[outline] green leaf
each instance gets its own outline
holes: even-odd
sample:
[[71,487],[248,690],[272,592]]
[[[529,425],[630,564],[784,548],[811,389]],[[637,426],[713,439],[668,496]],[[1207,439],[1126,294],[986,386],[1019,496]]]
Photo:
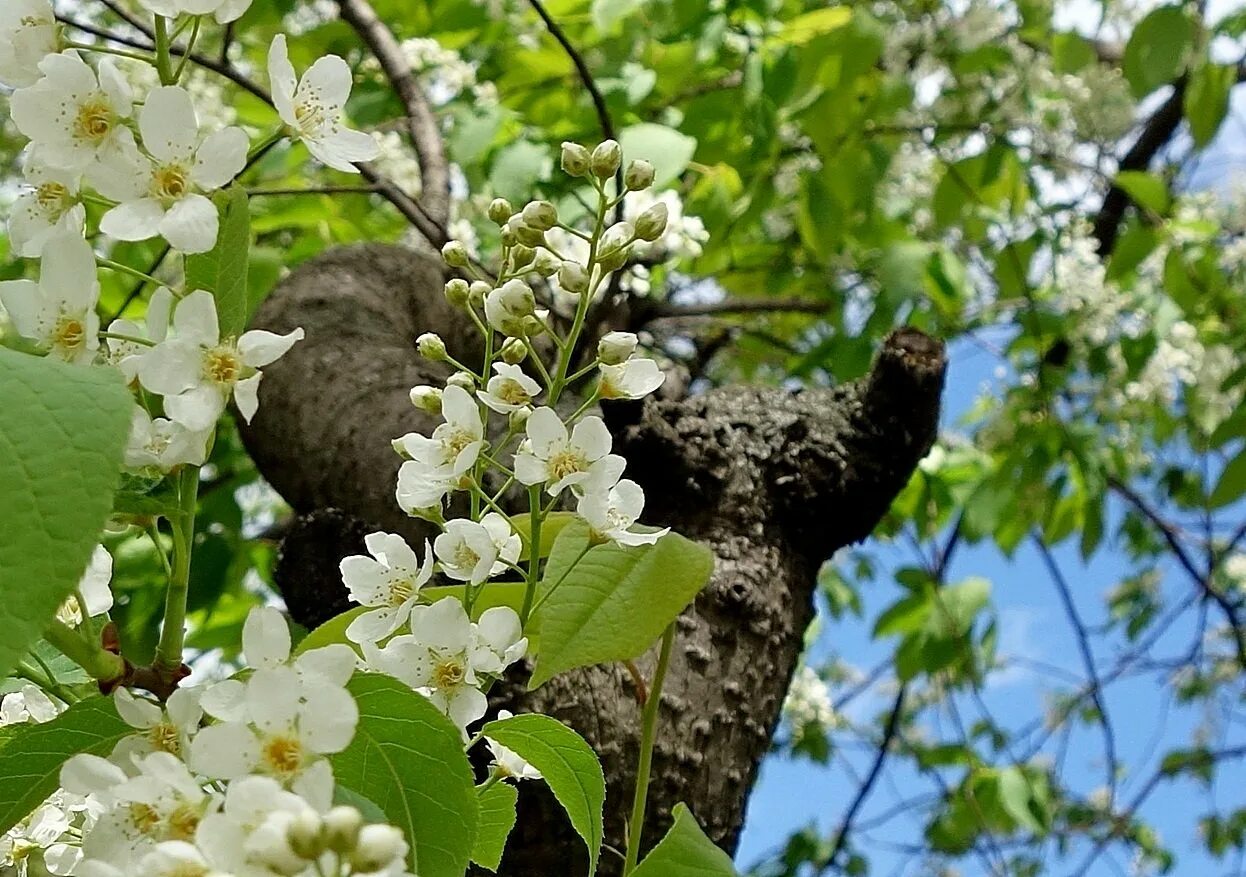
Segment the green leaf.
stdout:
[[248,296],[248,264],[251,241],[250,208],[246,190],[240,186],[233,186],[217,197],[223,202],[220,207],[220,228],[216,245],[210,252],[186,256],[186,286],[188,290],[204,289],[214,293],[222,337],[236,337],[244,331],[250,316],[250,304]]
[[633,877],[733,877],[737,874],[730,857],[707,838],[686,805],[680,802],[673,810],[675,821],[666,835],[653,849],[633,872]]
[[1228,111],[1230,93],[1237,80],[1237,66],[1207,62],[1194,70],[1184,94],[1184,112],[1196,147],[1202,149],[1214,139]]
[[496,872],[501,862],[507,840],[516,820],[516,808],[518,792],[515,786],[504,782],[498,782],[479,794],[480,818],[474,847],[471,858],[474,863],[490,871]]
[[1030,804],[1032,796],[1030,779],[1020,767],[1012,766],[1000,770],[998,777],[998,792],[1003,809],[1008,813],[1017,824],[1036,833],[1041,833],[1044,827],[1035,817],[1030,808]]
[[32,812],[58,788],[61,767],[71,756],[82,753],[106,757],[121,739],[134,733],[134,729],[120,719],[111,699],[97,695],[74,704],[50,722],[13,727],[13,735],[0,751],[0,833],[5,832]]
[[526,714],[488,723],[482,731],[485,735],[518,754],[542,774],[552,793],[566,812],[574,828],[586,842],[590,858],[589,875],[594,874],[603,838],[603,809],[605,797],[605,781],[601,766],[596,755],[584,740],[572,730],[551,717],[537,714]]
[[496,155],[489,178],[489,182],[495,194],[516,201],[528,198],[538,181],[548,178],[553,169],[553,160],[545,146],[521,140],[504,148]]
[[780,36],[781,41],[797,45],[802,45],[817,37],[843,27],[852,20],[852,10],[846,6],[831,6],[799,15],[789,20],[784,26]]
[[458,729],[428,699],[394,679],[379,675],[357,675],[348,686],[359,706],[360,718],[355,738],[349,748],[332,758],[335,777],[342,786],[374,802],[385,814],[390,823],[401,829],[412,846],[412,871],[424,877],[461,877],[468,865],[477,830],[478,804],[472,774]]
[[705,585],[713,569],[713,555],[708,549],[671,532],[652,546],[624,547],[611,544],[593,547],[574,567],[570,568],[588,538],[588,526],[580,521],[562,530],[544,572],[545,586],[562,581],[540,609],[541,650],[529,686],[534,689],[560,672],[577,667],[631,659],[644,653]]
[[669,127],[652,123],[642,123],[625,128],[619,136],[625,162],[641,159],[651,162],[655,170],[654,190],[659,190],[679,177],[689,165],[696,150],[697,140]]
[[1209,500],[1211,507],[1218,508],[1227,505],[1246,493],[1246,448],[1233,459],[1223,469],[1212,492]]
[[645,0],[593,0],[592,7],[592,16],[594,24],[599,31],[608,32],[617,23],[630,15],[644,5]]
[[1139,205],[1157,214],[1163,214],[1169,209],[1170,197],[1167,186],[1160,178],[1153,174],[1141,171],[1121,171],[1115,178],[1115,185],[1124,191]]
[[112,507],[113,494],[119,484],[122,453],[129,435],[134,403],[118,371],[107,368],[83,367],[0,349],[0,535],[0,631],[0,677],[6,675],[40,635],[63,601],[72,593],[83,573]]
[[1187,54],[1193,43],[1195,33],[1194,22],[1179,6],[1165,6],[1153,10],[1135,28],[1126,46],[1122,66],[1123,71],[1135,97],[1142,98],[1159,88],[1176,80],[1185,68]]

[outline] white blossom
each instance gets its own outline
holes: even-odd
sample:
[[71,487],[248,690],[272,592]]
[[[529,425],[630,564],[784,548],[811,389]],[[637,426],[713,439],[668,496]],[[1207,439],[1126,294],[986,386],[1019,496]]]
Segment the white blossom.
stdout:
[[[536,408],[526,422],[527,440],[515,456],[516,479],[528,486],[545,483],[550,496],[557,495],[570,486],[582,485],[591,479],[600,478],[615,470],[621,472],[622,458],[609,453],[612,443],[608,429],[599,417],[589,415],[577,423],[569,435],[566,427],[551,408]],[[618,480],[617,473],[611,483]]]
[[130,768],[135,759],[158,751],[185,759],[191,741],[199,729],[203,716],[200,689],[183,687],[175,690],[163,706],[134,694],[124,687],[119,687],[113,695],[114,705],[123,721],[138,732],[122,739],[110,755],[110,760],[124,769]]
[[474,466],[485,444],[483,438],[484,426],[478,405],[469,393],[461,387],[451,384],[444,389],[441,398],[441,409],[445,422],[436,427],[430,437],[410,432],[395,443],[413,460],[435,470],[446,468],[455,476],[462,475]]
[[[541,773],[515,752],[486,735],[485,739],[488,746],[493,754],[495,771],[503,777],[517,780],[531,779],[538,780],[543,778]],[[512,712],[505,710],[500,710],[497,717],[499,721],[505,720],[513,717]]]
[[49,239],[64,235],[82,236],[85,223],[85,207],[78,198],[82,175],[76,172],[53,168],[43,164],[32,154],[25,160],[24,173],[26,181],[32,188],[18,197],[9,217],[9,231],[12,248],[16,255],[33,258],[39,256]]
[[152,13],[175,19],[180,15],[212,15],[218,24],[226,24],[240,18],[251,5],[252,0],[138,0],[139,4]]
[[632,529],[643,512],[645,498],[642,488],[632,480],[624,479],[607,489],[584,493],[578,502],[577,514],[587,522],[597,536],[627,546],[652,545],[669,532],[669,527],[653,532],[637,532]]
[[340,573],[353,601],[367,607],[375,607],[352,620],[346,631],[347,638],[355,642],[374,642],[387,637],[408,621],[421,589],[431,577],[433,569],[433,550],[426,539],[424,549],[424,560],[422,565],[411,548],[402,537],[387,533],[373,533],[365,536],[365,544],[371,557],[356,555],[346,557],[340,563]]
[[115,319],[108,327],[109,335],[120,336],[107,339],[106,344],[108,361],[120,369],[129,384],[136,380],[143,361],[154,345],[164,341],[167,335],[170,316],[173,306],[173,293],[166,287],[160,287],[152,295],[148,303],[143,327],[128,319]]
[[507,414],[527,408],[542,391],[539,383],[529,376],[518,366],[499,362],[493,364],[495,375],[489,379],[485,390],[478,393],[478,397],[487,407],[501,414]]
[[93,360],[99,347],[99,319],[95,312],[99,291],[94,254],[89,244],[78,235],[64,235],[50,238],[44,249],[39,282],[22,279],[0,283],[0,300],[18,334],[67,362],[85,364]]
[[113,605],[113,597],[110,586],[112,574],[113,560],[111,554],[101,545],[97,545],[79,582],[75,594],[66,599],[57,612],[57,619],[65,624],[76,628],[84,619],[99,616],[109,611]]
[[457,488],[461,479],[447,467],[437,467],[409,459],[400,468],[397,480],[396,497],[398,504],[407,514],[414,515],[428,510],[439,509],[447,494]]
[[58,51],[57,28],[51,0],[7,0],[0,9],[0,83],[12,87],[30,86],[39,79],[38,66],[41,59]]
[[78,848],[66,842],[71,826],[69,815],[65,810],[52,804],[44,804],[11,830],[0,837],[0,870],[15,877],[26,877],[31,874],[30,865],[32,856],[37,853],[48,871],[55,875],[67,875],[72,873],[80,858]]
[[617,365],[609,365],[603,364],[599,366],[600,377],[598,388],[599,395],[604,399],[641,399],[661,387],[666,377],[654,360],[636,357]]
[[60,709],[41,689],[31,684],[24,684],[20,690],[5,695],[0,701],[0,727],[17,724],[42,723],[50,721],[60,713]]
[[521,547],[521,540],[504,517],[491,511],[478,522],[465,519],[453,519],[446,523],[444,532],[437,537],[434,543],[434,549],[444,574],[456,580],[479,584],[491,576],[498,574],[517,561]]

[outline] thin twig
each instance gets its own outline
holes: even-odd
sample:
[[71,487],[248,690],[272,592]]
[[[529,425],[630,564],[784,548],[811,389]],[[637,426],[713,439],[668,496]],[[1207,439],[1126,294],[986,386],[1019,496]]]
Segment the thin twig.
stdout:
[[275,196],[286,196],[316,194],[328,195],[343,194],[379,194],[380,188],[376,185],[355,186],[349,185],[325,185],[321,186],[272,188],[256,188],[247,190],[247,194],[252,197]]
[[661,301],[638,305],[636,326],[660,319],[751,313],[797,313],[818,314],[825,313],[830,306],[828,302],[808,299],[792,298],[761,298],[749,299],[729,298],[721,301],[683,304]]

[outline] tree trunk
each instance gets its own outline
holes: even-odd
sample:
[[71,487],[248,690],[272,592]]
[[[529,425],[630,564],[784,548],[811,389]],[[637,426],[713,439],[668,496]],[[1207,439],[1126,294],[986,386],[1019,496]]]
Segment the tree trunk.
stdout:
[[[799,391],[732,386],[685,398],[604,405],[628,472],[647,492],[646,523],[668,525],[712,548],[717,562],[711,583],[679,620],[676,645],[661,703],[658,740],[642,851],[652,847],[669,826],[673,805],[686,802],[714,842],[733,852],[758,765],[769,747],[812,614],[817,569],[836,549],[867,537],[934,440],[946,362],[942,344],[907,328],[888,337],[869,377],[837,388]],[[397,460],[389,440],[407,431],[431,429],[432,420],[409,407],[407,391],[446,374],[418,358],[413,341],[424,330],[440,333],[454,356],[470,363],[480,353],[441,295],[441,268],[432,258],[395,248],[371,245],[335,251],[295,271],[262,307],[255,324],[277,332],[303,325],[308,338],[266,371],[260,413],[244,437],[261,470],[301,516],[285,540],[276,575],[295,619],[314,625],[347,607],[335,560],[362,551],[362,536],[377,525],[422,540],[425,525],[405,518],[393,500]],[[524,691],[524,667],[494,693],[493,706],[552,714],[580,732],[600,755],[607,779],[606,844],[623,850],[638,752],[640,713],[634,682],[623,667],[611,665],[563,674],[533,693]],[[579,873],[587,857],[548,791],[525,782],[517,825],[501,870],[508,875]],[[620,874],[621,858],[606,852],[599,873]],[[647,679],[652,673],[654,654],[637,663]]]

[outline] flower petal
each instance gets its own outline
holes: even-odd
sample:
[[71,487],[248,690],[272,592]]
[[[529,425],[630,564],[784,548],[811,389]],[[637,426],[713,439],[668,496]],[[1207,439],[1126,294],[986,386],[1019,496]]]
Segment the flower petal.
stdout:
[[161,224],[165,216],[165,210],[161,203],[152,198],[141,198],[120,204],[107,212],[100,220],[100,230],[105,234],[122,241],[141,241],[150,239],[159,235]]
[[270,607],[262,607],[251,610],[244,624],[243,637],[243,652],[248,665],[256,669],[284,664],[290,656],[291,642],[289,627],[280,612]]
[[204,776],[222,779],[233,779],[249,775],[259,762],[259,744],[254,733],[245,725],[227,722],[208,726],[199,731],[192,742],[189,763],[192,770]]
[[159,225],[159,232],[173,248],[187,254],[203,253],[212,250],[216,243],[219,231],[219,213],[211,200],[201,194],[190,194],[176,202],[165,214]]
[[153,89],[147,94],[144,105],[139,114],[139,128],[144,146],[149,154],[164,163],[186,163],[193,157],[198,137],[198,122],[191,97],[185,89],[177,86],[166,86]]
[[220,333],[215,301],[211,293],[204,290],[196,290],[187,295],[178,305],[174,313],[173,323],[176,336],[180,340],[206,347],[213,347],[220,342]]
[[258,368],[268,365],[281,357],[296,343],[304,339],[305,333],[302,328],[298,328],[282,336],[263,330],[253,330],[245,333],[238,339],[238,350],[243,360],[247,365]]
[[289,125],[298,125],[298,120],[294,111],[292,99],[297,83],[297,75],[289,59],[287,41],[284,34],[277,34],[271,43],[268,56],[268,69],[274,105],[282,121]]
[[224,187],[242,171],[246,163],[250,140],[242,129],[235,126],[215,132],[205,139],[196,153],[192,177],[196,184],[203,189],[210,190]]
[[234,387],[234,399],[239,411],[246,423],[250,423],[258,410],[259,404],[258,393],[259,385],[262,379],[262,373],[258,373],[237,383]]

